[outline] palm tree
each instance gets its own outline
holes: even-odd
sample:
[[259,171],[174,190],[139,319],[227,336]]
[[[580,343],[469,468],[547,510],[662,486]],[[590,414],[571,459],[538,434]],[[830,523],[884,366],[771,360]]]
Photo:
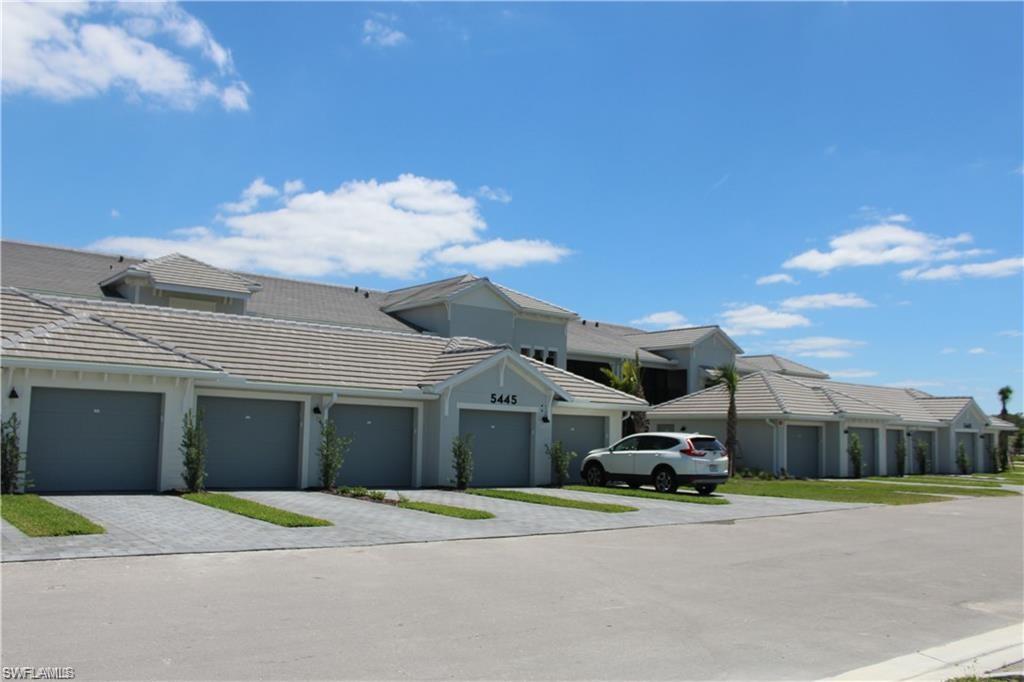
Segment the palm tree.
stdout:
[[1011,400],[1013,393],[1013,388],[1007,385],[999,389],[998,392],[999,399],[1002,404],[1002,409],[1000,415],[1004,417],[1008,414],[1007,407],[1007,403]]
[[718,367],[714,371],[715,376],[712,385],[721,385],[725,386],[729,399],[726,429],[726,441],[725,445],[729,461],[729,474],[733,475],[735,468],[735,462],[738,444],[737,437],[737,420],[736,393],[740,380],[740,376],[732,362]]
[[[646,400],[642,382],[642,371],[637,354],[634,360],[627,360],[622,363],[621,371],[617,374],[602,366],[601,370],[612,388],[637,397],[641,399]],[[649,423],[645,412],[630,412],[629,417],[633,422],[634,433],[648,432],[649,428]]]

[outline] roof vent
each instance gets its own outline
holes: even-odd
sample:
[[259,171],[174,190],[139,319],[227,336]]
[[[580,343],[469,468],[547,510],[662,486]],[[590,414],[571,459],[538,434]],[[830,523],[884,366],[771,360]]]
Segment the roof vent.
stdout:
[[369,292],[363,292],[364,298],[369,298]]
[[582,325],[586,326],[587,322],[584,318],[582,321]]
[[124,257],[123,255],[118,257],[118,262],[120,263],[124,262]]
[[599,321],[594,323],[595,328],[599,327],[600,325]]
[[359,292],[359,287],[357,284],[354,288],[354,292],[357,293]]

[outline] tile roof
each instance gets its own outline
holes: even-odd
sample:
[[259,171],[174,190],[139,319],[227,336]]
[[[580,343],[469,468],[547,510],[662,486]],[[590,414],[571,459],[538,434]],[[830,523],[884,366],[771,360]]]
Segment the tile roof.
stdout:
[[464,274],[442,280],[417,285],[387,292],[382,305],[383,310],[392,311],[435,303],[446,300],[482,282],[486,282],[493,286],[509,299],[515,305],[524,310],[537,313],[557,315],[561,317],[575,317],[575,313],[569,310],[540,299],[530,296],[472,274]]
[[953,420],[973,399],[969,397],[942,397],[929,396],[917,398],[930,413],[941,420]]
[[567,348],[569,353],[573,353],[620,359],[631,359],[638,355],[643,365],[670,368],[678,367],[676,362],[641,348],[628,337],[642,331],[634,328],[602,322],[571,320],[567,326]]
[[636,397],[582,377],[555,366],[544,363],[532,358],[525,358],[552,381],[576,399],[594,403],[621,405],[630,405],[639,408],[647,405],[646,401]]
[[728,339],[732,345],[738,347],[717,325],[700,326],[680,328],[657,331],[642,331],[628,335],[629,339],[639,347],[650,350],[692,346],[715,333],[720,333]]
[[742,374],[765,370],[779,373],[813,378],[828,379],[828,374],[789,359],[773,354],[766,354],[762,355],[744,355],[736,358],[736,369]]
[[1018,429],[1017,425],[1009,421],[1003,419],[997,415],[988,415],[989,421],[991,426],[1000,430],[1008,430],[1017,431]]
[[175,253],[157,258],[134,263],[104,280],[104,282],[112,282],[134,274],[147,276],[156,288],[183,288],[196,289],[248,296],[259,288],[259,284],[227,270],[215,267],[179,253]]

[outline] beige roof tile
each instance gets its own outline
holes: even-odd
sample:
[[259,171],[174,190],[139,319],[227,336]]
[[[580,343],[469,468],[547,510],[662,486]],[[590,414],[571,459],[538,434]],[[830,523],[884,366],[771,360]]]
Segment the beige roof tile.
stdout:
[[232,272],[218,268],[181,254],[176,253],[150,260],[133,263],[107,280],[114,281],[130,274],[143,274],[148,276],[155,287],[182,287],[237,294],[248,296],[254,291],[259,289],[259,285]]

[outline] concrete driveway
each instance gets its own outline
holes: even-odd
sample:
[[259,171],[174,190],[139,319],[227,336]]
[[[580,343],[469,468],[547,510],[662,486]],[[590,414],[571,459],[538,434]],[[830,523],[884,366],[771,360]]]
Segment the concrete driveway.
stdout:
[[405,491],[408,498],[484,509],[497,515],[495,519],[470,521],[308,491],[245,491],[232,494],[334,522],[332,527],[284,528],[205,506],[170,495],[71,495],[46,498],[88,517],[108,529],[103,535],[50,538],[29,538],[5,522],[3,526],[2,560],[11,561],[184,553],[356,546],[589,531],[648,526],[732,521],[738,519],[841,510],[857,506],[814,501],[730,495],[730,505],[704,505],[545,489],[532,489],[540,493],[638,506],[637,512],[612,514],[523,503],[436,490]]
[[2,568],[2,665],[74,666],[77,679],[743,679],[817,679],[1020,622],[1022,615],[1022,499],[999,498],[754,519],[728,524],[688,524],[576,534],[317,550],[188,555],[4,564]]

